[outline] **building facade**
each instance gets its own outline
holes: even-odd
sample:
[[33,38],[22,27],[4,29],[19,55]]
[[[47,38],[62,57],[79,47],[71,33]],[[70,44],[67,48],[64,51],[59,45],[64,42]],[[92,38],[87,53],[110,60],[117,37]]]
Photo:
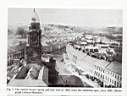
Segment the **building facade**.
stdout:
[[[122,68],[121,65],[122,64],[116,64],[116,62],[108,62],[104,60],[99,60],[91,57],[87,55],[83,51],[83,50],[76,49],[76,48],[71,45],[67,45],[66,50],[66,56],[69,60],[70,61],[66,63],[73,64],[80,70],[82,70],[82,73],[79,75],[86,75],[90,81],[90,79],[94,82],[98,83],[100,87],[111,87],[120,88],[123,86],[121,85],[122,81],[121,70],[120,71],[116,70],[119,67],[120,70]],[[113,68],[111,67],[109,66],[113,66]],[[117,68],[115,68],[116,66]]]

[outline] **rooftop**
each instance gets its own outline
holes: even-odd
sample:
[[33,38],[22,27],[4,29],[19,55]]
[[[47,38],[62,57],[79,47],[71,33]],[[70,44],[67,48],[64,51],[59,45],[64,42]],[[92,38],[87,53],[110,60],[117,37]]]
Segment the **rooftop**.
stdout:
[[76,52],[76,48],[75,50],[72,46],[68,51],[69,52],[71,52],[67,54],[69,54],[73,52],[73,54],[74,54],[78,57],[80,58],[78,59],[80,63],[81,61],[82,63],[79,65],[82,66],[83,69],[84,65],[85,64],[82,64],[84,61],[87,66],[88,63],[88,65],[92,64],[100,66],[105,69],[105,68],[112,71],[113,72],[114,72],[120,75],[122,74],[122,64],[118,62],[114,61],[115,62],[110,62],[103,60],[97,59],[87,55],[84,54],[86,53],[84,53],[80,51],[81,52],[77,51]]

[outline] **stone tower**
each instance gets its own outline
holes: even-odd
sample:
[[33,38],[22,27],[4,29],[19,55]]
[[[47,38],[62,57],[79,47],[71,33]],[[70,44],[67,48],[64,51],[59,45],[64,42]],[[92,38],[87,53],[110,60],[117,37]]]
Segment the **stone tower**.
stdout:
[[40,64],[41,60],[41,34],[40,21],[38,16],[34,8],[33,13],[33,14],[29,28],[29,31],[27,35],[27,40],[26,55],[26,60],[28,64],[33,63],[35,63]]

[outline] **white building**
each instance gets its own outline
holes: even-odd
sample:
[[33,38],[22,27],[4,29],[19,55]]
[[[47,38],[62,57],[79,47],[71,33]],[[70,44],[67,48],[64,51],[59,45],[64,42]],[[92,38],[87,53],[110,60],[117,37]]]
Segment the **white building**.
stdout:
[[84,72],[93,77],[100,80],[103,84],[104,87],[115,87],[120,88],[121,86],[122,77],[121,76],[122,68],[122,64],[121,64],[117,62],[109,62],[104,60],[100,60],[95,58],[93,58],[89,56],[82,52],[84,51],[80,50],[74,49],[76,48],[71,45],[67,45],[66,49],[67,55],[68,58],[71,63],[69,64],[74,64],[78,67],[82,68]]

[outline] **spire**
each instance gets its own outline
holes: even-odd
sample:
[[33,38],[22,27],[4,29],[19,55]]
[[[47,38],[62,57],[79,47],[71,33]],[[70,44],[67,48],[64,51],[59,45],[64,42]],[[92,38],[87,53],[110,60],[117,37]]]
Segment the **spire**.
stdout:
[[33,11],[35,14],[35,7]]
[[39,17],[34,7],[33,12],[32,21],[35,22],[39,22],[39,20],[40,22]]

